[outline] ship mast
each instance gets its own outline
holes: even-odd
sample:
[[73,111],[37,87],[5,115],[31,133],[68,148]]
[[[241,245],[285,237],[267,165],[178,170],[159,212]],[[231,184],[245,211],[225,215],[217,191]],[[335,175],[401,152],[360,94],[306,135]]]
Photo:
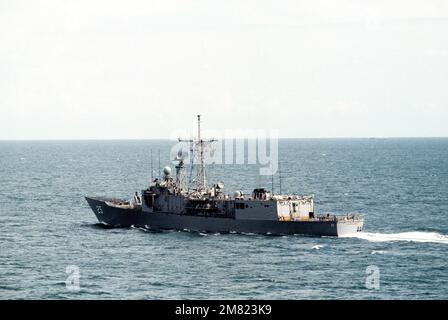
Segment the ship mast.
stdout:
[[179,139],[179,142],[189,142],[191,145],[190,151],[195,154],[190,154],[190,157],[196,157],[197,161],[196,170],[196,175],[194,180],[195,184],[195,191],[201,193],[207,193],[208,191],[207,173],[206,166],[206,161],[205,157],[208,147],[214,142],[218,140],[214,139],[210,139],[206,140],[202,138],[201,133],[201,116],[197,114],[197,138],[188,140],[184,139]]
[[208,192],[207,171],[206,169],[205,156],[204,154],[206,149],[210,144],[218,140],[212,139],[206,140],[202,139],[201,134],[201,116],[197,114],[198,128],[198,136],[196,145],[199,149],[199,167],[197,171],[196,184],[196,190],[199,192]]

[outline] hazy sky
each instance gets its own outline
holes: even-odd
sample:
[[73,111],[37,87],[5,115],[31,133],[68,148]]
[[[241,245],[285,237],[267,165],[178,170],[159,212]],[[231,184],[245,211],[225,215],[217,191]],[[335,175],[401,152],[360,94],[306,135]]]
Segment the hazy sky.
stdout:
[[326,1],[232,0],[122,0],[48,0],[38,1],[0,0],[0,139],[158,138],[171,136],[173,129],[193,127],[196,113],[203,114],[205,127],[221,130],[236,128],[275,128],[282,137],[382,137],[405,136],[448,136],[448,0],[330,0]]

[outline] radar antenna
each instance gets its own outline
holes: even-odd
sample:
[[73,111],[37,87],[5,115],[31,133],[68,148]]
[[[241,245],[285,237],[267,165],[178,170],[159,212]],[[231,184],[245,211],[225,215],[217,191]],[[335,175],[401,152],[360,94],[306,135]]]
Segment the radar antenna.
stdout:
[[[179,139],[179,142],[187,142],[191,143],[191,151],[197,159],[196,172],[196,176],[194,180],[195,184],[195,190],[200,193],[206,193],[209,191],[207,179],[207,174],[205,156],[206,152],[211,148],[212,143],[218,141],[215,139],[203,139],[201,135],[201,116],[197,114],[198,128],[198,134],[197,139],[183,140],[185,139]],[[189,156],[193,157],[193,155]]]

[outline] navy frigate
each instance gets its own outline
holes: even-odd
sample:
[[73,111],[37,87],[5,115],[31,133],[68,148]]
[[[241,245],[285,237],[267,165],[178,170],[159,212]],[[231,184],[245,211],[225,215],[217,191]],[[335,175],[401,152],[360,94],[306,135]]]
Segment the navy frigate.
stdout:
[[175,177],[172,176],[170,167],[164,167],[163,172],[163,178],[152,181],[148,187],[140,192],[136,192],[133,200],[125,200],[106,197],[85,197],[100,223],[112,227],[140,227],[158,230],[175,230],[220,233],[250,233],[279,235],[293,234],[315,236],[339,236],[363,231],[364,217],[356,214],[334,215],[320,215],[315,213],[313,195],[275,194],[265,188],[255,188],[251,194],[247,195],[240,191],[236,191],[233,195],[225,194],[222,181],[209,187],[207,180],[207,168],[205,158],[205,149],[216,140],[206,140],[201,137],[201,122],[198,114],[198,136],[194,139],[178,141],[188,141],[191,146],[191,150],[197,157],[199,163],[189,165],[191,171],[195,167],[195,175],[194,184],[186,182],[186,172],[185,157],[180,153],[176,156]]

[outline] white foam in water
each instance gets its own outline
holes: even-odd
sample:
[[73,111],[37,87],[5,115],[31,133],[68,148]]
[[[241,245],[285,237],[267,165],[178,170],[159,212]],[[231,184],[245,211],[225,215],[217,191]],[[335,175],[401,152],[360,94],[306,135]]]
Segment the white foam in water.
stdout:
[[373,255],[374,254],[383,254],[387,253],[387,251],[381,250],[374,250],[370,253]]
[[344,237],[353,238],[357,238],[373,242],[379,242],[402,241],[412,242],[433,243],[439,243],[448,244],[448,236],[432,232],[419,232],[411,232],[393,233],[389,234],[385,233],[374,233],[362,232],[341,236]]

